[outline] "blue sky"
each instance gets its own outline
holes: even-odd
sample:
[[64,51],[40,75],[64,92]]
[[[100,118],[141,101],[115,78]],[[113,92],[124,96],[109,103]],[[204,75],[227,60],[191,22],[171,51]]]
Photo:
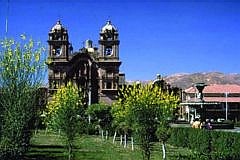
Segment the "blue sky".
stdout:
[[[68,30],[69,36],[75,51],[79,50],[83,45],[83,40],[92,39],[97,46],[99,35],[99,31],[109,18],[118,29],[120,41],[120,58],[122,62],[121,71],[126,73],[126,80],[150,80],[155,78],[158,73],[164,76],[179,73],[188,73],[217,71],[227,73],[240,73],[240,2],[223,0],[213,1],[184,1],[136,0],[85,0],[31,0],[9,0],[8,27],[8,31],[7,36],[15,38],[24,33],[28,36],[40,41],[47,47],[48,32],[59,18],[62,23]],[[6,37],[5,28],[5,19],[7,15],[7,0],[0,0],[0,38]]]

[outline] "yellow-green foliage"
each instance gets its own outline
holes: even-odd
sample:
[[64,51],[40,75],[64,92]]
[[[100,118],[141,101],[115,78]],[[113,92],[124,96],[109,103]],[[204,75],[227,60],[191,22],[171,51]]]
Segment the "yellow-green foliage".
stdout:
[[45,52],[45,48],[41,46],[42,45],[38,42],[34,42],[33,39],[28,39],[24,36],[26,35],[21,35],[21,41],[19,42],[15,41],[11,39],[6,39],[2,41],[1,40],[0,49],[1,54],[0,57],[0,69],[1,67],[0,81],[4,81],[2,82],[8,81],[10,83],[22,83],[23,79],[25,81],[30,81],[28,85],[34,85],[34,87],[37,81],[39,83],[42,79],[44,77],[39,75],[42,73],[45,67],[43,53]]
[[66,145],[68,149],[69,160],[70,159],[71,159],[73,150],[74,140],[80,128],[84,121],[84,110],[83,97],[82,92],[79,91],[76,85],[74,85],[70,82],[66,85],[68,86],[63,86],[59,88],[57,92],[53,95],[52,100],[48,102],[47,109],[47,118],[48,126],[52,128],[52,129],[59,130],[63,133],[66,139]]
[[116,128],[121,127],[119,128],[126,131],[130,129],[136,134],[139,139],[141,145],[140,145],[144,153],[143,159],[150,159],[151,149],[151,145],[152,137],[154,137],[156,131],[158,126],[159,126],[169,118],[173,116],[173,112],[177,106],[179,99],[171,93],[161,90],[161,88],[157,86],[153,86],[152,84],[144,85],[135,84],[123,89],[120,94],[120,99],[114,105],[112,110],[115,124]]
[[163,92],[160,87],[156,86],[154,86],[151,84],[146,85],[142,85],[134,84],[133,86],[125,88],[121,90],[121,98],[114,104],[113,111],[113,115],[115,122],[120,122],[129,118],[131,117],[129,117],[131,113],[137,113],[134,111],[145,110],[146,114],[147,112],[148,111],[155,111],[157,115],[153,118],[168,118],[173,112],[175,108],[176,108],[179,101],[179,98],[170,93],[166,92]]
[[16,41],[12,39],[5,38],[4,40],[0,40],[0,88],[1,92],[0,101],[0,149],[0,160],[5,159],[4,156],[8,159],[19,159],[18,157],[26,151],[29,145],[29,141],[31,136],[31,131],[36,124],[37,114],[38,109],[36,105],[38,100],[38,89],[41,85],[43,81],[44,77],[45,69],[44,60],[45,62],[44,53],[44,49],[39,42],[37,43],[31,39],[27,39],[23,34],[20,41]]
[[46,108],[47,108],[46,117],[47,122],[52,128],[64,130],[66,129],[66,126],[62,126],[65,125],[75,125],[77,124],[72,124],[77,122],[76,120],[81,118],[83,113],[83,97],[82,93],[78,90],[77,86],[73,85],[70,81],[66,86],[61,86],[53,96],[51,101],[49,101]]

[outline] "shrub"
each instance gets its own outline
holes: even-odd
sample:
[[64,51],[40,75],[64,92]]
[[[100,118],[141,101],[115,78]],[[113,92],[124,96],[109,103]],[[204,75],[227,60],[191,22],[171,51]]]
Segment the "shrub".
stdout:
[[193,154],[192,157],[196,157],[193,159],[201,159],[224,160],[239,160],[240,158],[239,147],[240,149],[240,135],[237,133],[228,132],[214,131],[203,130],[188,128],[172,128],[171,131],[171,136],[169,142],[171,144],[180,147],[187,147],[192,150],[193,150]]

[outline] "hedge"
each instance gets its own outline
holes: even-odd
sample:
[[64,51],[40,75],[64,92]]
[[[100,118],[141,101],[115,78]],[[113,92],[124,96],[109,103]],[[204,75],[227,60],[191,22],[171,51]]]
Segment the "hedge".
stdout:
[[171,131],[171,136],[169,139],[169,144],[180,147],[186,147],[190,149],[191,149],[193,154],[188,157],[189,158],[184,157],[187,159],[206,160],[210,159],[215,160],[239,160],[240,158],[240,154],[239,150],[240,146],[240,135],[239,133],[229,132],[218,131],[198,129],[186,128],[172,128]]

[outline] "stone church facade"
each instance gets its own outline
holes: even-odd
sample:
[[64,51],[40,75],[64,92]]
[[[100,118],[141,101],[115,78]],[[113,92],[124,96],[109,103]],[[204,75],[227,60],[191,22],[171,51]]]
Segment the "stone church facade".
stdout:
[[87,40],[84,47],[75,53],[72,46],[69,42],[69,38],[67,29],[59,21],[50,29],[48,36],[49,53],[48,54],[48,62],[47,60],[48,68],[49,94],[51,95],[57,90],[59,86],[64,85],[69,81],[71,81],[77,85],[83,91],[85,99],[87,104],[90,104],[102,102],[108,104],[110,104],[117,99],[118,93],[119,88],[125,83],[125,74],[120,72],[119,67],[120,69],[121,62],[119,56],[119,43],[120,45],[119,35],[118,31],[114,25],[109,21],[102,27],[99,34],[98,47],[92,47],[92,40]]

